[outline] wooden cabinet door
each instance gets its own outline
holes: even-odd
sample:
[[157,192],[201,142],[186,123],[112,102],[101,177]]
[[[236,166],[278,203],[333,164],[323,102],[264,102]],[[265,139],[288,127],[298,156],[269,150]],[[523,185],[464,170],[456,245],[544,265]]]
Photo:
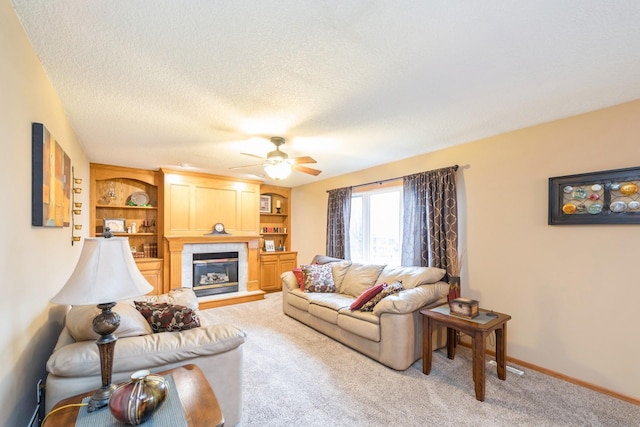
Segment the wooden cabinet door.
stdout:
[[154,260],[152,261],[140,261],[136,262],[137,265],[140,271],[147,281],[154,287],[154,291],[151,292],[152,295],[159,295],[165,292],[162,285],[163,281],[162,279],[163,275],[163,260]]
[[264,291],[274,291],[279,289],[280,283],[279,268],[278,255],[274,254],[269,254],[267,255],[261,255],[260,278],[260,289]]
[[279,290],[281,285],[280,276],[281,274],[292,270],[297,267],[297,253],[289,253],[280,255],[279,270],[279,274],[278,278],[279,284],[278,282]]

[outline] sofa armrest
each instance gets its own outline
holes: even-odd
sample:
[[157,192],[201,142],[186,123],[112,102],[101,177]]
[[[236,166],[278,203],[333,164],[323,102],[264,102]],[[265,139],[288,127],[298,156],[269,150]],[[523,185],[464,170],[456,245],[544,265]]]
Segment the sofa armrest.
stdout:
[[[227,352],[243,344],[246,338],[246,333],[242,330],[230,325],[216,324],[177,332],[163,332],[140,336],[121,338],[116,342],[113,363],[113,372],[132,372],[142,369],[150,369],[172,363],[187,361],[194,358]],[[46,364],[47,371],[52,374],[65,377],[78,377],[100,375],[100,365],[98,348],[95,341],[81,341],[64,346],[53,352]]]
[[291,271],[286,271],[288,272],[284,272],[281,276],[282,282],[282,289],[285,290],[293,290],[300,287],[299,286],[297,280],[293,272]]
[[421,285],[411,289],[404,290],[396,294],[385,297],[373,308],[373,313],[379,316],[383,313],[392,313],[401,314],[410,313],[425,306],[435,302],[447,295],[448,291],[449,285],[443,282],[438,282],[433,284]]

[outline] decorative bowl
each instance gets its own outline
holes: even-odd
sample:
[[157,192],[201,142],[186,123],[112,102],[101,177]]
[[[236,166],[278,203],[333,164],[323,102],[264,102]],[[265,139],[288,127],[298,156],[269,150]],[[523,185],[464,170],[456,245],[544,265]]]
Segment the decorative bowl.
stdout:
[[114,418],[123,423],[130,425],[138,425],[146,421],[161,404],[165,399],[168,393],[168,383],[164,377],[156,375],[151,375],[149,370],[141,370],[132,374],[130,380],[116,388],[110,398],[108,406]]

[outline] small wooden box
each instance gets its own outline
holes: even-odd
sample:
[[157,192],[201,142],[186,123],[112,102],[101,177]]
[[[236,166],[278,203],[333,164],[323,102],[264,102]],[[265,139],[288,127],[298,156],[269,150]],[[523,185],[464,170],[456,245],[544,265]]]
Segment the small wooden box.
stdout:
[[478,301],[472,299],[466,298],[457,298],[452,300],[449,304],[450,308],[450,314],[458,316],[468,318],[473,318],[479,315],[479,305]]

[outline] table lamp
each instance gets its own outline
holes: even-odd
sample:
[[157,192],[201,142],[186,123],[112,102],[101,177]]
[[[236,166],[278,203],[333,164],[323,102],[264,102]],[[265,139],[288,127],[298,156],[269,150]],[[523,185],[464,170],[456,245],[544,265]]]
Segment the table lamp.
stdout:
[[96,341],[99,350],[102,385],[91,398],[88,404],[88,411],[91,412],[107,405],[115,386],[111,384],[114,349],[117,338],[114,333],[120,324],[120,316],[111,310],[117,301],[141,296],[153,290],[153,288],[142,275],[136,265],[129,246],[128,238],[124,237],[85,238],[80,257],[74,271],[62,289],[51,299],[52,303],[64,305],[95,305],[103,311],[92,320],[93,330],[100,336]]

